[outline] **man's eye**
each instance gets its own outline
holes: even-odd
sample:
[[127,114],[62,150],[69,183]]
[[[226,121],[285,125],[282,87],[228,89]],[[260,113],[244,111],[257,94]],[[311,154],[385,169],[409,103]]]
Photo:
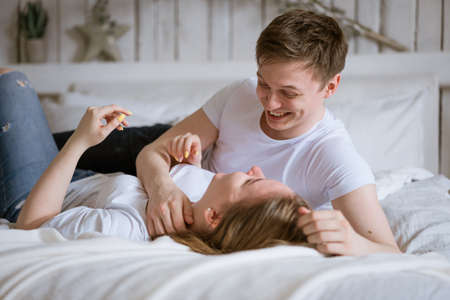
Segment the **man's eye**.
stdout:
[[299,95],[295,94],[284,93],[284,96],[287,98],[292,99],[298,96]]
[[263,83],[259,82],[259,85],[263,88],[269,88],[269,86]]

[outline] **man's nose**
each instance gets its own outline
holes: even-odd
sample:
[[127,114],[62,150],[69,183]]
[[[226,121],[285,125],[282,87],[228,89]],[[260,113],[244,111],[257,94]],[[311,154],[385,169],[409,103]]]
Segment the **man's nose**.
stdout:
[[277,93],[271,92],[266,96],[266,104],[265,106],[266,110],[272,110],[270,111],[277,109],[281,107],[281,102],[278,98],[276,94]]

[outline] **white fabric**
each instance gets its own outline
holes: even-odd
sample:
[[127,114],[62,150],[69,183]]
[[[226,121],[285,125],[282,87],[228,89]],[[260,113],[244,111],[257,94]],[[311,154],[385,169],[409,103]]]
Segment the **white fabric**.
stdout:
[[[151,243],[137,242],[90,233],[82,235],[76,240],[68,241],[54,229],[44,228],[30,231],[18,230],[0,230],[0,299],[171,299],[318,299],[377,299],[440,300],[447,299],[450,292],[450,194],[450,180],[442,176],[430,178],[407,184],[381,201],[399,247],[408,254],[377,254],[361,257],[324,257],[314,250],[306,247],[283,246],[214,257],[190,252],[187,247],[176,243],[168,237],[159,238]],[[410,170],[409,177],[416,177],[418,170]],[[392,175],[386,173],[378,176],[379,180]]]
[[[437,137],[432,131],[437,130],[438,116],[430,111],[438,101],[437,82],[432,76],[416,76],[348,77],[344,74],[340,85],[334,95],[325,101],[326,105],[338,119],[342,120],[346,127],[358,152],[365,158],[374,172],[382,170],[410,167],[421,167],[436,171],[427,167],[426,150],[434,145],[424,145],[425,135],[435,136],[436,140],[432,142],[437,144]],[[434,129],[433,123],[437,124]]]
[[157,123],[169,123],[174,124],[198,109],[218,90],[225,85],[228,81],[172,81],[170,82],[119,82],[113,83],[109,82],[77,83],[74,87],[74,91],[63,94],[61,100],[57,103],[49,99],[42,99],[42,104],[52,132],[60,132],[75,129],[88,106],[101,106],[115,103],[133,112],[133,116],[126,118],[131,126],[148,126]]
[[[283,246],[210,257],[190,252],[185,247],[175,243],[169,237],[162,237],[152,243],[134,242],[113,238],[92,238],[89,234],[76,241],[65,241],[57,232],[50,229],[40,229],[30,232],[0,231],[0,251],[5,254],[0,257],[0,298],[5,299],[123,299],[305,299],[318,299],[317,291],[325,291],[329,284],[338,280],[345,280],[352,275],[364,276],[379,274],[378,279],[404,271],[410,274],[426,274],[433,279],[432,285],[427,287],[429,293],[450,282],[450,263],[443,257],[432,253],[424,256],[380,254],[363,257],[341,257],[325,258],[314,250],[306,247]],[[393,296],[400,292],[391,284],[382,289],[385,299],[400,299]],[[361,299],[363,292],[355,286],[347,290],[345,299]],[[410,289],[401,293],[415,299]],[[411,282],[411,290],[418,282]]]
[[379,171],[375,173],[376,187],[378,199],[381,200],[385,198],[389,195],[399,190],[408,183],[433,177],[433,173],[427,170],[420,168],[403,168],[399,169]]
[[432,251],[445,255],[450,262],[450,180],[444,176],[441,175],[404,185],[400,190],[389,195],[380,201],[400,249],[408,253],[421,254]]
[[298,137],[286,140],[275,140],[266,135],[260,128],[260,118],[263,112],[263,108],[256,95],[257,78],[251,78],[246,80],[237,82],[221,90],[203,106],[203,110],[214,125],[219,131],[219,136],[212,151],[204,161],[206,168],[214,172],[224,172],[247,171],[254,165],[261,167],[266,177],[280,181],[287,185],[306,200],[313,208],[321,210],[321,206],[329,206],[331,201],[367,184],[374,184],[374,178],[369,166],[355,150],[349,136],[342,123],[338,120],[327,110],[323,119],[306,133]]
[[[98,174],[70,183],[63,205],[62,212],[42,225],[41,227],[56,228],[65,238],[74,239],[85,232],[95,232],[132,240],[150,240],[146,226],[145,208],[148,197],[138,177],[127,175],[119,172],[108,174]],[[193,202],[197,202],[202,197],[214,175],[213,173],[191,165],[180,164],[171,169],[170,174],[176,184],[188,197]]]

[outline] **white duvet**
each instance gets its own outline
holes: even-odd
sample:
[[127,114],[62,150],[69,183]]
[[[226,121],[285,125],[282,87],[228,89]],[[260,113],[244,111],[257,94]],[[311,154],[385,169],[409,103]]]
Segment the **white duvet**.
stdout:
[[[12,230],[0,230],[0,299],[450,299],[450,182],[446,177],[438,176],[418,181],[410,174],[399,181],[404,181],[398,190],[391,189],[381,201],[398,243],[405,254],[377,254],[361,257],[325,257],[313,249],[305,247],[284,246],[217,256],[206,256],[191,252],[187,247],[178,244],[167,237],[162,237],[151,243],[135,242],[87,233],[78,240],[66,241],[55,229],[40,229],[32,231]],[[398,183],[399,177],[390,171],[376,180],[390,177]]]

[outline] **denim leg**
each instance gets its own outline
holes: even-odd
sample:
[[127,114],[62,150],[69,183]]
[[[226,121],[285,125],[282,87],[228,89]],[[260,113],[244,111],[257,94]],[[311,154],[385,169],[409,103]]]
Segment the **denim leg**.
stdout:
[[[39,100],[27,77],[22,73],[13,71],[0,75],[0,217],[5,218],[12,222],[16,221],[22,205],[32,188],[57,154],[58,150],[53,138]],[[94,172],[85,170],[76,170],[73,179],[80,179],[95,174]]]
[[[77,168],[90,170],[101,173],[123,172],[132,175],[136,176],[136,167],[135,165],[136,157],[143,147],[155,140],[171,127],[169,124],[156,124],[152,126],[134,127],[125,128],[123,131],[114,130],[102,143],[90,148],[83,154],[78,163]],[[58,148],[61,149],[74,131],[68,131],[64,132],[52,134]]]
[[29,81],[25,75],[16,71],[0,74],[0,202],[0,216],[14,222],[18,212],[17,205],[26,198],[34,185],[58,152],[56,145],[53,139],[46,119],[37,96]]

